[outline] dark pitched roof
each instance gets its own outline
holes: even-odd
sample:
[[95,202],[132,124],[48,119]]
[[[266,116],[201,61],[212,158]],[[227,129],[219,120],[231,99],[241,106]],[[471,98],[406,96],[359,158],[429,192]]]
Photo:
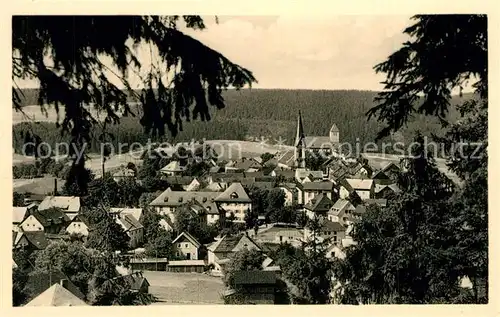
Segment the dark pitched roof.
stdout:
[[283,170],[275,169],[274,172],[276,175],[277,176],[282,176],[286,179],[294,179],[295,177],[295,171],[291,170]]
[[346,229],[343,225],[338,222],[333,222],[329,220],[325,220],[322,224],[322,227],[327,229],[331,231],[346,231]]
[[315,191],[319,191],[317,190],[324,191],[332,191],[334,186],[333,182],[329,181],[321,181],[319,182],[307,182],[302,184],[302,186],[303,190],[308,191],[306,190]]
[[173,186],[177,185],[182,186],[188,185],[196,178],[192,176],[171,176],[169,177],[162,177],[162,179],[163,179]]
[[79,213],[81,214],[76,215],[71,222],[81,222],[85,224],[89,229],[91,225],[90,222],[90,221],[86,215]]
[[235,285],[240,285],[244,284],[248,285],[269,284],[276,284],[276,276],[275,272],[271,271],[261,271],[255,270],[253,271],[238,271],[234,272],[233,276],[233,280]]
[[307,203],[304,207],[306,209],[310,210],[314,212],[328,212],[333,205],[333,202],[324,194],[320,194],[318,195],[317,195]]
[[49,209],[35,211],[33,211],[32,215],[45,227],[55,224],[62,224],[70,222],[70,219],[64,212],[57,208],[51,208]]
[[84,301],[85,296],[75,284],[71,282],[69,278],[65,274],[60,271],[53,271],[50,273],[33,273],[29,275],[27,281],[26,285],[30,290],[30,295],[36,297],[55,284],[59,284],[62,280],[66,280],[65,288],[78,298]]
[[46,248],[48,244],[48,241],[43,231],[27,231],[22,233],[22,234],[28,241],[29,242],[38,249],[42,250]]

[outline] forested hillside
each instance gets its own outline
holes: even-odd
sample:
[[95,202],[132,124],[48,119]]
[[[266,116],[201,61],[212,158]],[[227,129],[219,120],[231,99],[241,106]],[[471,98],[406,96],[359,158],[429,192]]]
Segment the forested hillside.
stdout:
[[[335,91],[321,90],[304,90],[246,89],[241,91],[231,90],[224,93],[226,108],[221,110],[212,110],[212,121],[208,123],[197,121],[186,123],[183,130],[175,140],[166,135],[162,140],[169,141],[184,141],[192,139],[233,139],[240,140],[265,137],[272,141],[280,137],[286,140],[286,144],[291,144],[295,134],[297,113],[301,109],[306,135],[327,136],[332,123],[336,124],[340,131],[340,141],[354,144],[359,140],[360,144],[373,141],[382,124],[373,120],[367,121],[365,114],[373,105],[376,92],[370,91],[344,90]],[[115,137],[113,142],[130,143],[137,142],[144,143],[148,139],[139,123],[141,111],[134,108],[137,114],[136,118],[122,118],[120,124],[108,129]],[[34,125],[25,123],[14,125],[13,145],[17,152],[22,148],[24,137],[20,131],[26,131],[28,127],[44,141],[51,143],[63,141],[55,123],[44,122]],[[407,128],[392,138],[396,141],[411,141],[414,130],[420,130],[423,135],[440,134],[441,127],[436,118],[416,116],[409,124]],[[25,106],[37,104],[37,89],[24,89],[24,102]],[[453,121],[457,118],[456,108],[452,107],[448,120]],[[100,149],[95,140],[91,150],[94,151]],[[458,96],[452,100],[452,106],[460,101]],[[95,135],[99,134],[99,129],[94,130]],[[469,94],[461,98],[471,98]],[[130,98],[131,102],[137,101]]]

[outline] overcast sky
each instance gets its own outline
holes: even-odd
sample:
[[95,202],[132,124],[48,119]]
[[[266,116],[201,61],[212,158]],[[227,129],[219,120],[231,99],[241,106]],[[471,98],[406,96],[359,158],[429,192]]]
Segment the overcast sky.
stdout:
[[[382,61],[390,54],[399,48],[407,38],[401,31],[412,23],[409,16],[396,15],[390,16],[329,16],[219,16],[219,24],[215,23],[215,17],[204,17],[207,29],[202,31],[185,31],[190,35],[212,48],[220,52],[232,61],[252,71],[258,82],[254,87],[259,88],[349,89],[380,90],[383,76],[375,74],[372,67]],[[150,48],[138,50],[140,59],[148,57]],[[37,84],[31,81],[20,83],[24,87],[33,87]],[[140,86],[139,80],[131,78],[133,86]]]

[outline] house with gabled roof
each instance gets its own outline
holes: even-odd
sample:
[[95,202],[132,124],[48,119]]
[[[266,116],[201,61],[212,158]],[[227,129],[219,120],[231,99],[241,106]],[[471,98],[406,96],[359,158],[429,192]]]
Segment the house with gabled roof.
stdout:
[[175,191],[170,188],[168,188],[150,203],[150,206],[155,208],[156,212],[160,214],[169,216],[173,222],[175,222],[174,215],[175,210],[189,202],[195,200],[208,210],[214,212],[217,210],[215,200],[220,194],[220,192],[204,191]]
[[34,211],[19,225],[22,231],[39,231],[56,234],[64,230],[70,222],[70,219],[64,212],[57,208],[51,208],[42,210]]
[[143,241],[144,232],[144,228],[132,215],[128,214],[118,214],[115,219],[116,223],[117,223],[123,228],[125,232],[130,238],[129,244],[131,248],[135,248],[139,246]]
[[14,242],[14,249],[23,249],[29,251],[37,251],[45,249],[49,243],[43,231],[29,231],[25,232],[18,232]]
[[375,182],[371,179],[359,179],[347,178],[346,181],[357,194],[363,200],[374,198],[375,186]]
[[319,181],[315,182],[307,182],[302,184],[298,184],[297,188],[298,194],[298,204],[307,204],[314,197],[321,194],[325,194],[329,199],[333,199],[334,188],[334,184],[330,181]]
[[114,172],[112,176],[115,182],[120,183],[118,182],[129,180],[134,180],[136,176],[136,171],[135,171],[132,169],[127,168],[123,166],[122,166],[115,172]]
[[177,236],[172,242],[173,247],[175,253],[177,257],[184,258],[188,260],[199,260],[199,249],[201,245],[194,237],[187,232],[183,232]]
[[32,204],[30,206],[18,207],[14,206],[13,209],[12,219],[13,227],[13,231],[17,231],[21,230],[19,226],[31,213],[32,212],[36,210],[36,205]]
[[70,235],[80,235],[84,237],[88,237],[91,226],[90,222],[87,216],[81,213],[80,213],[72,219],[68,226],[66,228],[66,233]]
[[345,199],[338,199],[333,205],[327,213],[327,217],[330,221],[337,222],[341,223],[343,225],[347,225],[352,222],[354,217],[353,214],[356,208],[349,200]]
[[313,198],[304,206],[304,210],[307,216],[311,219],[318,217],[326,217],[328,212],[333,205],[332,201],[327,194],[322,193],[317,195]]
[[89,306],[85,302],[77,297],[72,293],[60,284],[53,284],[52,286],[32,300],[25,305],[27,307],[46,307],[55,306],[59,307],[74,306]]
[[143,217],[144,217],[144,213],[142,208],[110,208],[109,213],[114,216],[118,215],[119,214],[123,215],[127,214],[132,216],[133,217],[134,217],[137,222],[142,223]]
[[252,239],[246,234],[239,235],[227,235],[222,237],[207,247],[208,253],[208,263],[213,265],[214,269],[212,270],[212,274],[217,275],[223,275],[223,268],[230,260],[230,259],[235,253],[244,249],[253,250],[257,250],[262,251],[261,247]]
[[30,290],[30,294],[31,298],[37,297],[51,287],[56,284],[61,285],[79,299],[84,300],[85,296],[79,288],[61,271],[53,268],[50,272],[33,272],[29,274],[26,283],[26,287]]
[[43,201],[39,205],[37,210],[41,211],[54,208],[60,209],[62,211],[71,219],[77,215],[80,211],[81,205],[80,201],[80,197],[74,196],[46,196]]
[[259,171],[262,167],[261,164],[254,159],[252,158],[241,158],[241,159],[228,162],[225,166],[225,171],[226,173],[237,172],[255,172]]
[[400,192],[401,191],[397,184],[384,185],[380,184],[375,184],[374,197],[375,199],[379,198],[382,199],[387,198]]
[[176,160],[175,160],[173,161],[172,161],[162,168],[160,169],[160,173],[161,173],[168,176],[174,176],[181,175],[185,170],[186,169],[184,165],[183,167],[180,162]]
[[222,212],[227,219],[232,213],[235,217],[235,222],[244,222],[245,214],[252,211],[252,202],[244,188],[241,183],[233,183],[223,192],[218,195],[215,201],[222,210]]

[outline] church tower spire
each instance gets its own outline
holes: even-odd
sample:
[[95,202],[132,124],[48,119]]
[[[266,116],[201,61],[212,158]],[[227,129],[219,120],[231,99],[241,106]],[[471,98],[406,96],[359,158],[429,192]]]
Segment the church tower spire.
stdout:
[[295,143],[295,164],[297,168],[305,168],[305,137],[302,120],[301,113],[299,109],[299,112],[297,122],[297,127]]

